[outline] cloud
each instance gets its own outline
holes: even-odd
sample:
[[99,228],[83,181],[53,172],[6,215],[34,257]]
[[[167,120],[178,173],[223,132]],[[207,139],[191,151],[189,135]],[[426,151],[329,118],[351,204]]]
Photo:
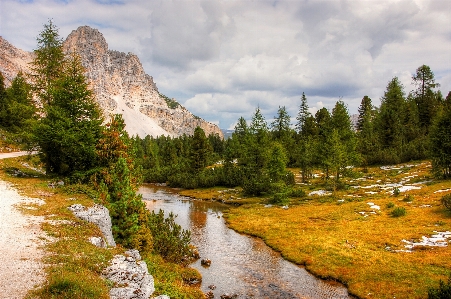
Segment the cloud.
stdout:
[[303,91],[306,95],[312,111],[324,107],[331,110],[340,96],[348,106],[350,113],[356,113],[363,95],[368,95],[376,106],[388,83],[395,76],[399,77],[407,93],[414,88],[410,85],[412,73],[422,64],[428,64],[434,72],[445,96],[451,88],[451,2],[447,0],[398,0],[376,1],[372,0],[354,1],[307,0],[253,1],[223,0],[212,1],[194,0],[79,0],[75,1],[37,0],[25,2],[1,0],[0,35],[15,45],[30,51],[36,46],[36,36],[50,17],[59,28],[61,36],[66,36],[80,25],[89,25],[98,29],[103,33],[111,49],[136,53],[162,93],[175,98],[195,114],[210,121],[217,122],[224,128],[229,127],[241,116],[249,120],[258,105],[268,120],[275,116],[279,106],[285,106],[292,117],[296,115]]

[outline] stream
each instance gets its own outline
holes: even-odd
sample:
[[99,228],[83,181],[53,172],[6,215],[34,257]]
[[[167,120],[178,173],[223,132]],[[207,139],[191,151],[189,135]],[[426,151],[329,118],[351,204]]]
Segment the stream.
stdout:
[[[303,298],[334,298],[338,299],[352,298],[345,287],[339,283],[321,280],[308,273],[305,269],[285,260],[276,252],[270,248],[260,239],[239,234],[227,227],[223,218],[223,212],[229,206],[217,202],[194,200],[179,195],[169,188],[150,185],[144,185],[139,190],[149,210],[157,212],[162,208],[167,215],[170,211],[179,216],[175,220],[182,228],[191,230],[191,243],[198,248],[201,258],[190,266],[201,272],[202,278],[201,290],[205,293],[212,291],[216,299],[225,294],[238,294],[237,298],[263,298],[280,299]],[[210,259],[212,262],[210,267],[203,267],[200,259]],[[213,290],[209,286],[216,286]]]

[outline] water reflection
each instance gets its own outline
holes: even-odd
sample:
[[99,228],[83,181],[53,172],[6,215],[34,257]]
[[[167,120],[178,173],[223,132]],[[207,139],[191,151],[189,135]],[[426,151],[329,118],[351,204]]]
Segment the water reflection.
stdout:
[[[194,201],[177,195],[171,189],[147,185],[139,189],[145,200],[148,209],[157,211],[162,208],[166,213],[172,212],[177,215],[176,222],[184,228],[191,230],[192,242],[198,249],[201,257],[210,259],[212,263],[210,267],[204,268],[197,260],[193,265],[202,275],[203,280],[201,288],[205,292],[212,291],[217,299],[224,293],[237,294],[239,298],[350,298],[346,289],[342,286],[320,280],[311,275],[304,269],[284,260],[280,255],[265,245],[262,240],[238,234],[227,227],[222,217],[222,211],[228,207],[218,203],[202,201]],[[208,288],[212,285],[216,286],[215,291]]]

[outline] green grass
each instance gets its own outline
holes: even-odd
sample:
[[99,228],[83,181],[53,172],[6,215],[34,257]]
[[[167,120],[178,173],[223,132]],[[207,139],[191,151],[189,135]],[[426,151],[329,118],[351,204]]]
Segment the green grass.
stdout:
[[[28,160],[24,157],[0,160],[0,179],[10,182],[23,195],[44,200],[46,204],[33,206],[37,209],[22,209],[24,213],[29,213],[35,215],[44,216],[47,221],[42,223],[41,227],[44,232],[55,240],[45,245],[46,282],[37,289],[30,292],[27,298],[58,299],[86,299],[109,298],[109,290],[112,286],[109,281],[101,277],[102,270],[106,268],[114,255],[123,253],[125,249],[120,246],[107,249],[97,248],[88,241],[88,237],[101,235],[100,231],[95,225],[76,218],[67,208],[72,204],[79,203],[85,206],[90,206],[94,204],[95,193],[89,186],[81,185],[70,185],[54,188],[49,187],[49,183],[54,182],[58,178],[50,178],[24,166],[24,162],[33,166],[38,166],[35,159]],[[184,282],[183,277],[190,277],[199,275],[196,270],[165,262],[160,257],[156,256],[146,260],[150,270],[156,270],[151,274],[155,274],[155,284],[159,294],[173,294],[172,298],[205,298],[198,286],[191,286]],[[18,177],[11,175],[11,168],[27,175]],[[164,272],[160,272],[163,268]]]

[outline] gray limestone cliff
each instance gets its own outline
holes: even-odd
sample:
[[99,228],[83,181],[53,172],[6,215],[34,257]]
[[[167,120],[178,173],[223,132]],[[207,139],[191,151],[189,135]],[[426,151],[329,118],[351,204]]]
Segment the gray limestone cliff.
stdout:
[[[113,113],[122,114],[129,134],[143,137],[147,135],[156,136],[167,135],[171,136],[192,135],[198,125],[205,131],[206,135],[213,134],[223,135],[219,127],[200,118],[195,116],[176,101],[160,94],[155,83],[150,75],[146,74],[138,57],[134,54],[120,52],[108,49],[108,45],[102,34],[96,29],[87,26],[83,26],[71,32],[64,43],[64,49],[67,53],[74,52],[80,55],[82,63],[86,70],[85,74],[98,102],[106,116]],[[20,70],[25,73],[30,73],[30,63],[33,57],[33,53],[18,49],[0,36],[0,72],[4,75],[7,87]]]
[[133,134],[143,135],[140,129],[145,121],[149,127],[150,135],[164,135],[179,136],[183,134],[192,135],[198,125],[205,131],[206,135],[213,133],[222,136],[221,130],[215,125],[195,116],[181,105],[161,95],[151,76],[146,74],[138,57],[131,53],[125,53],[107,49],[108,45],[104,37],[99,31],[88,26],[83,26],[75,30],[69,35],[64,43],[65,52],[77,52],[81,57],[83,65],[86,69],[86,75],[101,106],[107,113],[122,113],[127,126],[127,130]]

